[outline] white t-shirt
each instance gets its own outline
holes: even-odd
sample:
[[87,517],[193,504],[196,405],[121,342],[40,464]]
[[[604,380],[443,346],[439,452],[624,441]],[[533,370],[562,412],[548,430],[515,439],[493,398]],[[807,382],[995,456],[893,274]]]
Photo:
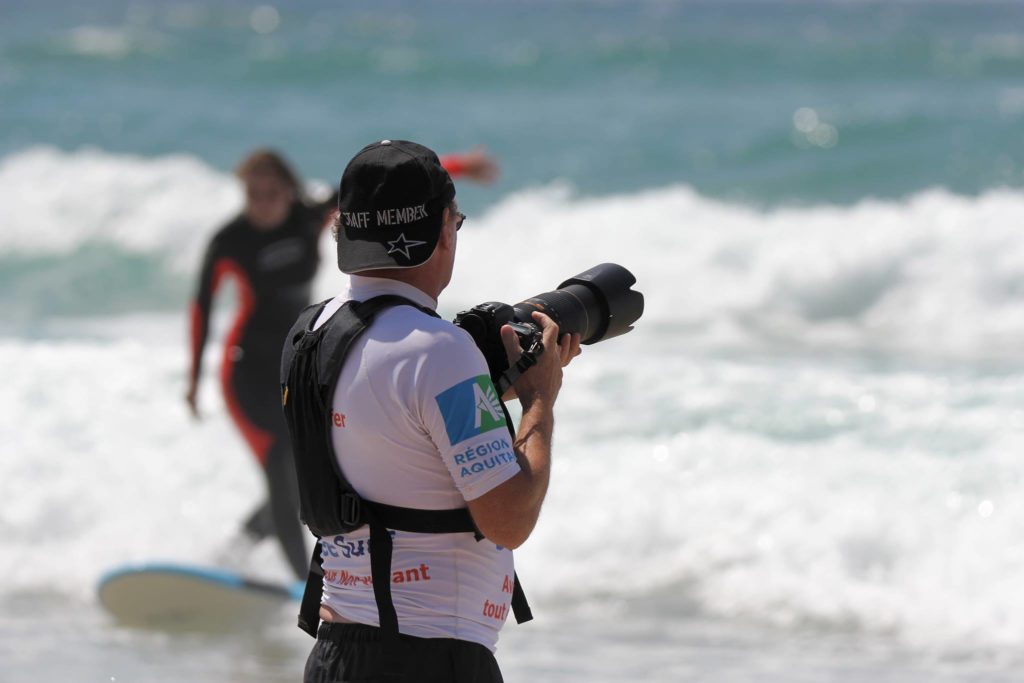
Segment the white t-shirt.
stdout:
[[[424,509],[459,509],[520,472],[507,426],[483,357],[466,331],[408,305],[384,309],[352,347],[340,375],[333,399],[332,442],[341,467],[352,486],[366,499],[392,505]],[[510,606],[514,576],[512,552],[484,539],[478,542],[471,533],[421,534],[393,531],[392,594],[401,633],[422,637],[449,637],[480,643],[493,651]],[[380,625],[373,592],[368,547],[369,530],[365,527],[349,534],[323,539],[324,603],[346,619],[365,624]],[[430,309],[437,305],[430,296],[410,285],[393,280],[353,275],[348,289],[329,303],[315,324],[318,328],[347,300],[363,301],[382,294],[397,294]]]

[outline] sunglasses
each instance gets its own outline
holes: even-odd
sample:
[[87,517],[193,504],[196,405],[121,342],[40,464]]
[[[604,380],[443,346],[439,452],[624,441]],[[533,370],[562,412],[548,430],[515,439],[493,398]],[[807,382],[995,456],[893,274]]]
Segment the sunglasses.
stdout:
[[456,231],[458,231],[462,226],[467,217],[464,213],[460,212],[456,212],[457,219],[456,226]]

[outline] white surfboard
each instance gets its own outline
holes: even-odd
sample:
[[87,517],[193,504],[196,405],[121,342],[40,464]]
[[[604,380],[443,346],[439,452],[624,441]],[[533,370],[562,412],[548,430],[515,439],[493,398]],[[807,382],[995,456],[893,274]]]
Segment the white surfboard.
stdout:
[[171,564],[145,564],[118,568],[103,575],[98,586],[98,597],[105,609],[124,625],[165,630],[195,630],[215,632],[230,632],[264,627],[272,620],[282,620],[282,607],[301,599],[304,584],[300,582],[290,585],[276,584],[248,578],[231,570]]

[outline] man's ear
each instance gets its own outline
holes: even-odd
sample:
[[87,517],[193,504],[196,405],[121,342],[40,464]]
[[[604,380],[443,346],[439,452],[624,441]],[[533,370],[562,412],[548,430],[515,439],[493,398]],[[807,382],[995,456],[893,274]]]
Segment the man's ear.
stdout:
[[450,221],[451,213],[450,207],[446,207],[443,211],[442,216],[442,227],[438,242],[446,247],[444,248],[450,248],[454,240],[455,234],[454,230],[449,231],[448,226]]

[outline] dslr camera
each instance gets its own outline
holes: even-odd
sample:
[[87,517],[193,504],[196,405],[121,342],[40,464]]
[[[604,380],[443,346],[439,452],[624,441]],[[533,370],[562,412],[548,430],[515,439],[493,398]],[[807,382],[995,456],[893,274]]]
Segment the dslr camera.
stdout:
[[[532,312],[539,311],[549,316],[559,327],[560,333],[580,333],[583,344],[591,344],[630,332],[633,324],[643,313],[644,299],[642,293],[630,289],[637,280],[630,271],[618,264],[604,262],[564,281],[555,290],[537,295],[514,305],[497,302],[486,302],[458,314],[453,322],[469,333],[484,356],[492,379],[497,387],[499,395],[503,394],[519,375],[532,365],[543,350],[541,329],[533,322]],[[499,330],[507,323],[514,329],[524,350],[523,358],[511,369]]]

